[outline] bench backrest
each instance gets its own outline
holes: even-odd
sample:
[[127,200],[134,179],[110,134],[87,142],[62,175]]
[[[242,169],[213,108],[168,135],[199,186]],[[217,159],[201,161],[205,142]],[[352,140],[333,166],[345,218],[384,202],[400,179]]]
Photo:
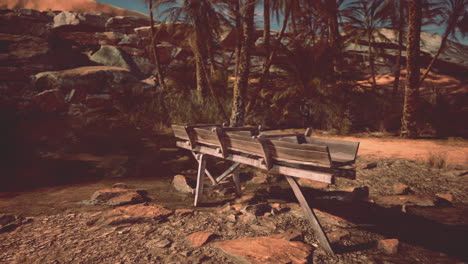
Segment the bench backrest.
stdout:
[[206,127],[188,127],[172,125],[172,129],[176,137],[191,143],[207,145],[216,148],[224,148],[228,151],[233,151],[252,155],[260,157],[264,157],[269,154],[273,160],[295,164],[325,167],[331,167],[332,163],[328,146],[311,143],[303,144],[298,144],[297,140],[294,136],[283,138],[268,138],[268,136],[255,136],[259,133],[254,129],[239,131],[225,131],[221,129],[216,130],[216,126]]

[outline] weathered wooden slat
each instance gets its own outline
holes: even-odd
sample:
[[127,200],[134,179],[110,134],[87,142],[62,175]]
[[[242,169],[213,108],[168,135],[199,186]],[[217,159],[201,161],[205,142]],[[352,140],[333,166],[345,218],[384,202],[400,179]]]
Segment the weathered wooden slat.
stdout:
[[359,146],[359,142],[354,142],[341,140],[325,139],[321,138],[307,137],[306,140],[308,144],[312,144],[325,146],[329,147],[331,158],[332,156],[332,161],[342,162],[346,162],[350,161],[354,162],[356,159]]
[[329,253],[334,254],[333,250],[327,237],[322,227],[315,214],[311,209],[309,205],[301,191],[296,179],[289,176],[285,176],[292,189],[298,201],[305,212],[307,218],[311,224],[312,228],[317,236],[320,243],[323,248]]
[[216,178],[216,182],[220,182],[231,173],[237,169],[240,164],[238,163],[234,163],[234,164],[218,177]]
[[[332,183],[333,178],[332,173],[321,172],[289,167],[275,164],[269,171],[274,172],[281,174],[301,178],[309,179],[327,183]],[[260,162],[257,158],[252,158],[236,154],[230,154],[224,159],[256,167],[262,169],[267,170],[266,166]],[[193,150],[200,153],[208,154],[219,158],[223,158],[222,155],[212,148],[199,145]],[[185,142],[177,141],[176,144],[179,147],[190,150],[192,149],[186,145]]]

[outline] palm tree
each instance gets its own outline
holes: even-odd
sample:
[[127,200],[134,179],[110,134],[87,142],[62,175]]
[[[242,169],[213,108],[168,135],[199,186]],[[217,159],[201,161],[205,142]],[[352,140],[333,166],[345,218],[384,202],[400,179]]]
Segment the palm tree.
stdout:
[[[187,40],[194,54],[196,65],[197,92],[201,101],[206,93],[206,87],[207,87],[218,108],[219,112],[226,121],[228,119],[220,100],[211,82],[211,76],[208,74],[206,58],[209,52],[213,52],[213,46],[214,36],[218,33],[223,16],[217,11],[218,9],[216,5],[220,2],[213,0],[159,0],[153,8],[157,9],[165,5],[166,9],[160,15],[161,18],[175,22],[181,21],[189,24],[193,26],[193,32],[187,32],[188,35]],[[211,64],[214,65],[214,56],[210,55],[211,60]]]
[[420,45],[420,38],[422,19],[422,10],[421,12],[422,5],[421,0],[410,0],[408,3],[408,18],[407,49],[407,77],[406,81],[404,101],[402,122],[401,135],[403,137],[414,138],[418,136],[416,115],[418,106],[420,73],[419,61]]
[[280,10],[283,9],[284,13],[283,23],[278,36],[275,41],[275,44],[271,50],[263,66],[262,73],[259,79],[258,85],[253,92],[246,109],[247,112],[250,112],[258,97],[261,91],[264,87],[269,76],[269,71],[272,64],[273,59],[276,55],[277,52],[285,33],[291,12],[292,6],[292,1],[274,1],[272,6],[272,10],[276,15],[277,19],[280,15]]
[[[250,69],[250,56],[253,43],[254,18],[255,4],[256,0],[247,0],[244,9],[243,29],[242,40],[242,44],[240,52],[239,62],[238,77],[235,82],[233,94],[233,100],[230,124],[232,126],[239,126],[243,125],[245,114],[245,107]],[[238,34],[239,38],[242,35]]]
[[440,46],[438,50],[425,70],[422,77],[421,76],[420,85],[421,85],[427,76],[429,72],[432,68],[441,53],[445,48],[449,37],[456,38],[455,34],[457,29],[461,25],[460,23],[466,15],[466,10],[468,7],[468,1],[464,0],[443,0],[442,3],[441,9],[439,10],[440,14],[441,22],[440,24],[445,24],[445,30],[441,42]]
[[359,42],[363,39],[367,39],[368,51],[368,62],[370,69],[373,86],[376,86],[375,72],[374,53],[375,36],[377,35],[382,38],[386,38],[376,30],[386,22],[386,17],[379,15],[384,5],[384,0],[376,0],[372,1],[360,0],[354,0],[349,4],[348,9],[345,13],[346,22],[345,23],[344,30],[347,36],[353,41]]
[[153,8],[153,0],[146,0],[144,1],[148,3],[149,8],[150,22],[150,26],[151,32],[150,30],[151,40],[151,48],[152,52],[153,60],[155,64],[157,73],[157,77],[159,85],[164,91],[168,89],[167,88],[164,79],[164,74],[163,74],[159,55],[155,41],[157,35],[155,31],[154,25]]

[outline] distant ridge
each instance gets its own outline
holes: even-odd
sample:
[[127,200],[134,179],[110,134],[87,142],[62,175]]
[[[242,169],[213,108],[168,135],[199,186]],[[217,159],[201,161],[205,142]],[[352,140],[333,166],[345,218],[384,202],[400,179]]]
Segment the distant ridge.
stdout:
[[19,8],[33,9],[41,11],[45,11],[49,10],[56,11],[65,11],[88,12],[100,12],[108,14],[115,16],[124,16],[147,17],[145,14],[139,12],[121,8],[114,6],[109,4],[101,3],[91,0],[65,0],[61,1],[53,0],[2,0],[0,3],[0,9],[21,9]]

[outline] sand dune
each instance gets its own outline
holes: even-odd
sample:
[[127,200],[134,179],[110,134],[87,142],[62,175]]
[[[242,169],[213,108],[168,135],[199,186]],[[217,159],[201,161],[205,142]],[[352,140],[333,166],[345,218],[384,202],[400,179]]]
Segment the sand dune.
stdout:
[[68,0],[64,1],[50,0],[2,0],[0,3],[0,8],[15,9],[23,8],[30,9],[35,9],[41,11],[54,10],[65,11],[88,12],[100,12],[110,14],[116,16],[128,16],[147,17],[142,13],[117,7],[112,5],[96,2],[92,0]]

